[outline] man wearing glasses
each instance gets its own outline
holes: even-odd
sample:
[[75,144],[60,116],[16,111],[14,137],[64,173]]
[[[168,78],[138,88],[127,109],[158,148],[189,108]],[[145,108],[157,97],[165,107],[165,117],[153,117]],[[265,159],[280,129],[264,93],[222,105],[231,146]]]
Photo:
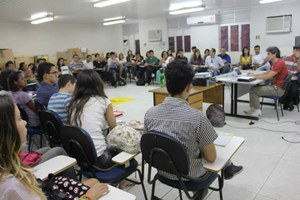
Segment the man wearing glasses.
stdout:
[[48,106],[48,103],[51,96],[59,90],[58,87],[57,83],[58,79],[58,71],[54,64],[46,62],[42,63],[41,63],[38,68],[38,79],[40,82],[39,89],[38,87],[37,92],[36,101],[37,101],[42,104],[46,107]]
[[210,55],[206,58],[205,62],[205,66],[209,68],[207,69],[212,72],[212,76],[216,76],[220,74],[228,73],[230,69],[228,66],[225,66],[223,61],[221,57],[217,56],[216,57],[216,52],[215,48],[211,48],[210,53],[209,51]]

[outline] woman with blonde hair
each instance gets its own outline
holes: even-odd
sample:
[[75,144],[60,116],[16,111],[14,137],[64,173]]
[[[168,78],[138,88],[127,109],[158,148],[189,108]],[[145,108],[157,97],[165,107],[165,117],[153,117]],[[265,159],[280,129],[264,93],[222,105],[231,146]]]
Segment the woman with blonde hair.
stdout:
[[7,92],[1,91],[0,94],[0,150],[1,154],[0,159],[0,192],[1,196],[0,199],[28,199],[32,200],[39,199],[45,200],[47,199],[40,188],[38,186],[34,176],[30,168],[22,165],[19,156],[21,146],[26,140],[26,136],[27,132],[26,127],[26,122],[21,119],[20,112],[16,105],[13,101],[11,97]]

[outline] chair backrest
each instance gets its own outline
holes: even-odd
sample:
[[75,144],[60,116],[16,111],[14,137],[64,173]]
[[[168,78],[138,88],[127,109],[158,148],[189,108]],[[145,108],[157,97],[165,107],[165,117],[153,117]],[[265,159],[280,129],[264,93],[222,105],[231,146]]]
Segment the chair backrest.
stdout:
[[36,112],[39,113],[41,111],[46,110],[46,107],[41,103],[35,100],[35,102],[34,100],[35,104]]
[[27,114],[25,110],[24,111],[23,107],[18,104],[16,105],[18,106],[20,113],[21,117],[24,121],[28,122],[29,119]]
[[186,147],[182,144],[175,138],[163,133],[155,132],[150,132],[152,133],[147,133],[142,136],[141,141],[141,149],[144,160],[149,164],[154,167],[158,169],[172,174],[176,174],[176,171],[174,171],[173,164],[179,174],[187,175],[189,171],[189,163],[186,151]]
[[54,112],[50,110],[44,110],[39,112],[39,117],[41,124],[41,125],[43,132],[47,134],[49,139],[50,145],[52,147],[59,146],[61,145],[60,138],[60,134],[61,128],[63,124],[59,116]]
[[94,144],[91,137],[90,136],[85,130],[79,127],[67,125],[63,125],[61,129],[61,140],[63,147],[66,151],[68,155],[76,159],[80,167],[84,169],[89,167],[96,162],[97,156],[97,155]]

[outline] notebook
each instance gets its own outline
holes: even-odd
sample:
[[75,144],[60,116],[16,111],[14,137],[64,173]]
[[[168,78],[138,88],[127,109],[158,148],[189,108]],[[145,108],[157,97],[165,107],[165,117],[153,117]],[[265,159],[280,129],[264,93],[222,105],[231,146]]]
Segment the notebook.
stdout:
[[232,136],[223,135],[219,135],[218,137],[214,142],[215,145],[219,146],[224,147],[231,141],[232,137]]
[[238,77],[237,81],[244,82],[250,82],[256,80],[256,78],[247,76],[242,76],[244,77]]

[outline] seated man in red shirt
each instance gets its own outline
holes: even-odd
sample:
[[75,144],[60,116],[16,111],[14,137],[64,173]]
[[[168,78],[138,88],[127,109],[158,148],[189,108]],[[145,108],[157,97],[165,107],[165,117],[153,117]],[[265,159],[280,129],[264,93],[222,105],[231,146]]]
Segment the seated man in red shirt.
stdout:
[[272,85],[265,85],[263,86],[257,85],[251,88],[249,93],[250,97],[250,109],[244,112],[249,115],[254,116],[261,116],[260,104],[259,97],[264,96],[282,96],[284,93],[284,86],[285,80],[288,74],[288,71],[285,62],[281,59],[280,58],[280,50],[276,47],[269,47],[267,50],[267,56],[268,60],[272,62],[272,65],[270,70],[266,72],[260,74],[256,74],[250,73],[247,75],[254,77],[258,79],[267,80],[272,78]]

